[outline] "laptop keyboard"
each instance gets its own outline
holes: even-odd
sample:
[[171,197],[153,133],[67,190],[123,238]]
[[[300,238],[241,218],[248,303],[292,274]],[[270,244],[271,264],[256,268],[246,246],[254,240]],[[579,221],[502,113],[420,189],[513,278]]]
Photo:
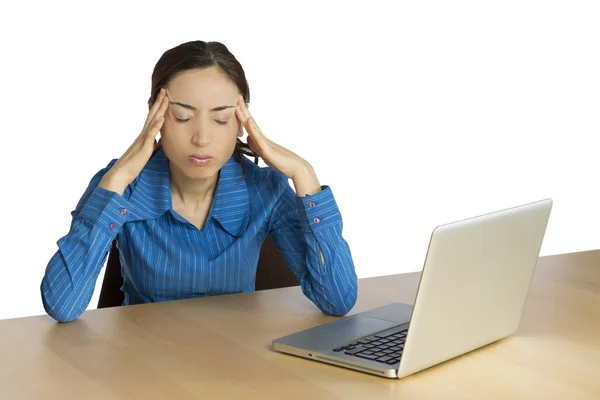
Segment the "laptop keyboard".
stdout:
[[398,363],[403,351],[407,332],[407,329],[393,328],[392,329],[362,338],[346,345],[333,349],[334,352],[342,352],[347,355],[351,356],[383,363],[390,365]]

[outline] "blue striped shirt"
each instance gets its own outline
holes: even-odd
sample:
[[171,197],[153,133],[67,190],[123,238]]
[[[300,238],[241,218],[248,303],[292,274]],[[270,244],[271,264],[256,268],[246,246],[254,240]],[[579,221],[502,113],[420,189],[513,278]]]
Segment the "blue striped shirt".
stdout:
[[79,317],[89,305],[97,280],[114,239],[119,247],[123,279],[124,305],[165,301],[204,296],[253,291],[255,287],[255,276],[260,249],[266,236],[272,236],[288,266],[298,279],[303,293],[325,314],[344,315],[354,306],[357,296],[357,279],[349,246],[342,236],[342,218],[330,187],[322,185],[321,192],[305,197],[296,196],[285,175],[268,167],[262,168],[242,157],[247,172],[245,177],[241,165],[231,158],[221,169],[212,205],[203,228],[199,229],[173,210],[170,186],[169,160],[160,147],[150,159],[140,174],[126,189],[122,195],[98,187],[100,180],[117,160],[113,160],[95,175],[72,213],[70,232],[57,241],[58,249],[47,265],[40,288],[44,308],[49,315],[60,322],[69,322]]

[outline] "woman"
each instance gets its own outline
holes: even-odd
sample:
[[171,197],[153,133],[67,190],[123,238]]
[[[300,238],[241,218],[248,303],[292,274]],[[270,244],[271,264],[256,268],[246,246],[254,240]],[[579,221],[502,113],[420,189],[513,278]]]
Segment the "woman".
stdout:
[[[242,67],[225,46],[217,42],[194,41],[182,44],[164,53],[153,70],[149,113],[142,131],[128,150],[95,175],[73,212],[70,232],[57,242],[59,248],[48,264],[41,285],[41,295],[46,312],[59,322],[69,322],[80,316],[89,304],[96,282],[112,243],[116,239],[120,253],[124,283],[125,305],[239,292],[253,291],[260,248],[267,234],[272,236],[288,265],[299,281],[303,292],[324,314],[343,315],[354,306],[357,295],[357,280],[350,250],[342,235],[342,219],[330,188],[320,184],[310,164],[299,156],[267,139],[248,112],[249,89]],[[242,125],[248,133],[247,144],[241,143]],[[257,167],[258,155],[269,167]],[[255,157],[255,163],[250,162],[244,155]],[[289,183],[289,178],[294,182],[295,194]],[[162,138],[156,142],[159,130]]]

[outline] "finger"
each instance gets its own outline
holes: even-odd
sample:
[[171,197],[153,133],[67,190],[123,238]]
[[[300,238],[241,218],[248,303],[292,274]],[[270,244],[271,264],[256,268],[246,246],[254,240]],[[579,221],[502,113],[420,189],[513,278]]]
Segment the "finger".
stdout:
[[263,139],[266,139],[265,135],[263,134],[261,130],[252,116],[251,115],[247,121],[248,124],[255,134],[259,136]]
[[146,130],[152,123],[154,119],[158,110],[163,104],[164,99],[166,96],[166,92],[164,88],[161,88],[158,95],[156,100],[151,108],[149,112],[145,123],[142,131]]
[[160,117],[164,117],[165,114],[169,107],[170,103],[170,99],[165,94],[165,98],[164,96],[163,101],[160,108],[157,112],[155,116],[155,118]]
[[239,96],[238,99],[235,110],[235,114],[239,121],[244,125],[245,123],[244,116],[241,107],[242,102],[243,104],[243,97]]
[[148,130],[146,135],[145,142],[146,144],[151,143],[155,143],[156,136],[157,136],[164,122],[164,117],[162,116],[158,118],[157,118]]
[[239,95],[238,99],[235,112],[237,116],[244,126],[245,128],[246,126],[247,120],[250,115],[243,98],[243,96]]
[[238,103],[236,109],[236,113],[249,134],[250,135],[259,136],[265,139],[264,135],[258,126],[258,125],[254,119],[250,114],[248,109],[243,101]]
[[[155,121],[157,121],[162,118],[161,127],[164,122],[166,110],[168,109],[169,103],[169,99],[165,96],[159,109],[157,110],[152,122],[151,121],[151,126],[157,122]],[[149,134],[156,137],[156,133],[152,132],[154,133],[147,133]]]
[[256,154],[263,158],[270,158],[268,153],[269,149],[269,144],[264,140],[258,139],[255,137],[249,135],[247,138],[247,142],[251,150]]

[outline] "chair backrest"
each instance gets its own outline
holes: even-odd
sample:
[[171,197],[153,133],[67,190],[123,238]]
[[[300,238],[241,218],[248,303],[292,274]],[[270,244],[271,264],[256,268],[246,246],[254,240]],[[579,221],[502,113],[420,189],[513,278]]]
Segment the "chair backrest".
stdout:
[[[267,236],[261,248],[257,268],[255,290],[261,290],[293,286],[298,286],[299,282],[293,273],[288,269],[283,256],[279,251],[272,237]],[[116,246],[116,241],[113,241],[109,254],[99,300],[98,308],[103,308],[121,306],[124,300],[124,293],[120,290],[123,283],[123,279],[121,273],[121,267],[118,248]]]

